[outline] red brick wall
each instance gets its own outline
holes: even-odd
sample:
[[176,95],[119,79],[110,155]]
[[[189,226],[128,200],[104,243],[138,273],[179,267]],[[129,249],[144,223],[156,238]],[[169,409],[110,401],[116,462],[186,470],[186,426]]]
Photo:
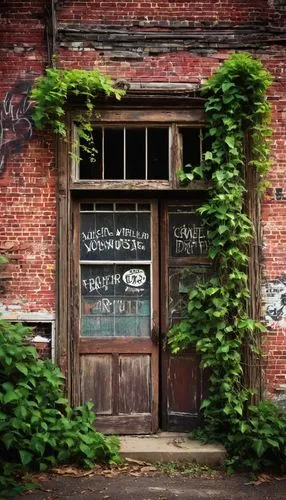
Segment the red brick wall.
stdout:
[[165,21],[166,23],[179,20],[195,22],[201,23],[203,21],[223,21],[228,23],[253,22],[263,19],[268,15],[267,0],[223,0],[219,1],[209,0],[201,0],[198,2],[180,0],[176,1],[160,0],[156,1],[152,0],[130,0],[116,1],[108,0],[102,1],[92,0],[88,2],[79,0],[70,2],[60,1],[60,18],[62,22],[69,23],[107,23],[128,25],[135,21],[156,22]]
[[[20,153],[15,151],[8,155],[4,172],[0,176],[0,186],[2,190],[0,218],[0,241],[2,246],[6,246],[12,258],[6,273],[12,277],[7,282],[7,293],[1,301],[7,309],[17,308],[21,311],[55,311],[55,251],[56,217],[54,151],[52,139],[46,133],[40,134],[33,130],[32,137],[22,148]],[[265,314],[271,330],[266,343],[267,363],[266,377],[269,391],[286,381],[286,306],[284,311],[281,299],[286,282],[286,232],[284,222],[286,216],[285,143],[286,99],[285,47],[274,45],[272,40],[266,47],[260,46],[249,50],[264,63],[274,76],[274,82],[268,95],[273,107],[273,166],[269,176],[272,185],[268,190],[262,208],[264,243],[264,280]],[[223,0],[219,1],[203,0],[199,2],[138,0],[108,1],[59,1],[57,14],[58,28],[86,26],[122,26],[134,33],[144,30],[166,32],[190,27],[194,30],[205,28],[255,26],[271,25],[276,37],[285,21],[286,8],[281,0]],[[160,54],[143,53],[141,57],[115,57],[113,51],[95,48],[91,43],[68,43],[60,45],[58,53],[58,65],[67,68],[100,69],[115,78],[124,78],[132,82],[181,82],[201,84],[228,55],[230,50],[212,48],[208,50],[169,50]],[[0,22],[2,31],[0,73],[0,99],[4,99],[6,92],[12,88],[18,79],[31,81],[42,72],[47,60],[47,51],[44,26],[46,17],[44,0],[29,2],[3,0]]]
[[30,103],[25,93],[30,84],[42,73],[47,60],[43,0],[30,2],[8,1],[4,0],[1,4],[0,31],[1,35],[0,44],[0,99],[2,103],[1,118],[3,139],[0,151],[4,165],[0,176],[1,204],[0,215],[0,251],[6,254],[10,261],[1,274],[8,279],[4,282],[6,293],[0,296],[0,310],[5,313],[42,312],[55,312],[55,255],[56,201],[55,196],[56,174],[54,166],[54,149],[52,139],[46,132],[39,134],[32,127],[30,116]]

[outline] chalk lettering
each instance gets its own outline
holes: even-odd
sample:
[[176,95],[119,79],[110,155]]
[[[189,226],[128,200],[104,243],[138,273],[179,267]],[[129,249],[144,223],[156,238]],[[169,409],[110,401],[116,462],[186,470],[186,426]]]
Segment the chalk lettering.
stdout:
[[81,236],[83,241],[90,240],[95,240],[101,238],[113,237],[113,233],[109,228],[105,227],[102,227],[96,230],[91,230],[86,233],[84,232],[81,233]]
[[198,252],[198,250],[201,255],[207,253],[208,247],[208,243],[206,231],[204,227],[194,225],[190,226],[183,224],[179,226],[173,226],[173,235],[175,239],[175,253],[178,255],[192,255]]
[[124,282],[128,285],[132,287],[139,287],[143,285],[146,281],[146,277],[145,272],[141,269],[131,269],[127,271],[126,271],[123,276],[122,278]]
[[111,313],[120,314],[130,314],[136,311],[136,300],[112,299],[106,298],[106,297],[98,300],[93,303],[90,312],[93,314],[113,314]]
[[82,283],[85,289],[90,293],[96,290],[99,294],[101,290],[107,291],[110,285],[114,286],[119,284],[121,278],[120,274],[115,274],[113,275],[99,276],[91,277],[87,279],[82,279]]
[[149,239],[149,233],[143,232],[129,228],[119,228],[121,229],[116,229],[116,236],[130,237],[134,239]]
[[125,239],[121,238],[119,239],[112,239],[102,240],[90,239],[88,242],[84,241],[84,246],[87,252],[99,252],[99,253],[111,250],[115,250],[117,251],[124,250],[128,250],[132,252],[139,250],[140,251],[145,251],[145,246],[142,241],[138,241],[134,239]]

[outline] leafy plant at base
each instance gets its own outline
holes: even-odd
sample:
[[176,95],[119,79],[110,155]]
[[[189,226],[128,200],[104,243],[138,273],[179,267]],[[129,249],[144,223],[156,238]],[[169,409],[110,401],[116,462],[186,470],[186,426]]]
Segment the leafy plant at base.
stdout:
[[[203,164],[188,171],[180,171],[180,179],[187,182],[197,178],[212,179],[208,201],[198,209],[207,228],[210,242],[209,255],[218,274],[207,282],[198,284],[189,294],[188,318],[170,329],[168,343],[173,353],[180,352],[192,343],[201,357],[201,366],[211,370],[208,398],[203,401],[201,407],[204,418],[204,427],[198,433],[204,439],[222,441],[228,450],[232,466],[246,466],[256,470],[269,463],[282,465],[285,460],[286,433],[285,420],[273,404],[263,402],[258,406],[247,407],[251,392],[243,383],[243,367],[242,356],[243,346],[247,342],[257,351],[256,339],[265,331],[264,325],[248,316],[247,303],[249,298],[248,279],[248,246],[251,242],[253,233],[252,223],[244,211],[245,191],[245,168],[256,168],[262,185],[269,166],[270,106],[266,99],[266,92],[271,82],[270,74],[263,68],[261,63],[245,53],[238,53],[231,56],[208,81],[202,91],[207,95],[205,108],[212,147],[205,154]],[[250,137],[249,144],[251,160],[245,157],[245,137]]]
[[25,345],[25,337],[31,330],[20,324],[12,324],[0,319],[0,472],[0,492],[7,490],[6,494],[12,492],[14,487],[19,487],[15,483],[15,476],[27,470],[38,470],[43,471],[60,463],[67,463],[71,462],[86,467],[92,467],[95,461],[118,461],[118,439],[113,437],[107,438],[94,429],[95,414],[92,410],[92,404],[88,403],[81,407],[71,408],[63,393],[62,389],[64,378],[59,369],[49,360],[39,360],[35,348],[29,345]]
[[45,75],[37,79],[35,87],[31,90],[31,96],[35,103],[35,107],[33,113],[33,118],[35,126],[40,129],[47,127],[51,127],[54,133],[66,138],[67,132],[64,118],[66,113],[65,106],[68,99],[80,97],[81,106],[84,110],[77,118],[79,136],[82,140],[82,146],[86,152],[91,155],[91,160],[95,160],[95,151],[92,133],[92,120],[95,114],[95,100],[98,96],[102,95],[114,97],[118,100],[124,95],[125,91],[116,87],[110,77],[102,74],[97,70],[89,70],[47,68]]

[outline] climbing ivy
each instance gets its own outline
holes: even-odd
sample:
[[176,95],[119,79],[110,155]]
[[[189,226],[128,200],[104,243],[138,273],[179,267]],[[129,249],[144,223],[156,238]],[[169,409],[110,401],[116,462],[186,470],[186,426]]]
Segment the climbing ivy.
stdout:
[[[242,354],[244,343],[249,342],[253,350],[257,350],[255,339],[265,331],[264,325],[247,314],[247,303],[249,298],[248,279],[248,246],[253,236],[253,226],[244,209],[246,189],[245,184],[245,168],[256,168],[262,186],[269,167],[270,106],[266,98],[266,92],[271,82],[271,76],[263,67],[261,63],[245,53],[239,53],[231,56],[206,83],[203,89],[206,99],[205,109],[211,145],[210,150],[205,153],[203,162],[199,167],[186,168],[180,172],[180,180],[191,181],[198,178],[212,180],[208,199],[198,210],[208,231],[210,243],[209,255],[217,272],[208,282],[198,284],[189,294],[188,317],[180,323],[172,327],[169,333],[168,342],[172,352],[177,353],[192,344],[200,355],[202,367],[211,371],[208,398],[204,400],[201,406],[204,419],[204,427],[200,434],[209,439],[220,440],[226,445],[234,464],[246,465],[255,469],[264,465],[270,449],[285,457],[286,434],[281,444],[278,438],[281,431],[266,419],[262,425],[259,418],[269,414],[269,406],[250,406],[246,418],[246,408],[252,391],[243,385],[243,369]],[[251,136],[249,143],[251,161],[247,160],[245,152],[245,138]],[[261,424],[252,424],[257,432],[251,432],[251,422],[257,418]],[[271,415],[277,419],[277,409],[273,408]],[[262,440],[259,430],[260,425],[265,433]],[[275,436],[269,434],[269,428],[276,430]],[[240,436],[248,439],[246,445]],[[265,437],[269,436],[270,443],[265,441]]]
[[35,106],[33,112],[33,120],[36,127],[40,129],[44,128],[48,126],[57,134],[66,138],[67,131],[65,122],[66,104],[69,98],[74,98],[79,97],[82,111],[77,117],[79,136],[83,141],[82,143],[84,148],[91,156],[91,160],[94,159],[95,150],[92,135],[92,120],[95,114],[95,98],[101,95],[114,97],[118,100],[126,93],[121,89],[117,88],[110,77],[102,74],[97,70],[89,70],[47,68],[45,75],[37,79],[34,87],[31,92],[31,98],[35,101]]

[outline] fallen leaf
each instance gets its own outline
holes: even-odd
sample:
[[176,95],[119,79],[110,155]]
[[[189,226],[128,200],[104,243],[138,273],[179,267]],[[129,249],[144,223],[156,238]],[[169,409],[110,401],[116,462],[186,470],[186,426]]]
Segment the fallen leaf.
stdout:
[[61,468],[54,468],[53,467],[52,472],[59,475],[66,475],[76,477],[84,477],[92,475],[95,473],[96,467],[94,469],[88,470],[89,471],[79,469],[72,467],[65,467]]
[[131,463],[139,465],[150,465],[150,463],[138,460],[137,460],[130,458],[126,457],[128,458],[125,458],[125,462]]
[[143,473],[150,472],[158,472],[157,468],[153,466],[143,466],[141,469],[142,474]]

